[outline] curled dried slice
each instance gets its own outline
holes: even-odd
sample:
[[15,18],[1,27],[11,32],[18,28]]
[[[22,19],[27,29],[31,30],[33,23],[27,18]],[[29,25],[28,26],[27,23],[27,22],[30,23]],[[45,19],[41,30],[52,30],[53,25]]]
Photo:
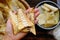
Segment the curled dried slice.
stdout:
[[[34,25],[29,19],[23,12],[22,9],[19,9],[18,12],[18,17],[20,21],[21,19],[20,23],[21,21],[24,26],[25,27],[32,27]],[[21,27],[20,26],[20,28],[21,28]]]
[[35,35],[36,35],[36,31],[34,21],[34,10],[33,7],[27,15],[33,24],[33,26],[31,26],[30,31],[31,32]]
[[6,6],[2,3],[0,3],[0,8],[4,8]]
[[24,10],[26,10],[25,6],[18,0],[16,0],[16,3],[19,7],[20,8]]
[[9,15],[11,16],[9,16],[11,20],[12,26],[13,24],[14,33],[15,35],[18,31],[17,26],[18,28],[18,23],[17,16],[13,13],[11,12],[13,11],[9,11]]
[[22,9],[19,9],[18,12],[18,16],[23,24],[25,28],[26,27],[29,27],[33,25],[33,24],[29,19],[23,12]]
[[18,7],[19,8],[15,1],[16,0],[12,0],[8,1],[6,0],[7,3],[10,9],[14,11],[17,11]]
[[58,11],[58,8],[55,7],[45,3],[44,6],[45,6],[55,12],[56,11]]

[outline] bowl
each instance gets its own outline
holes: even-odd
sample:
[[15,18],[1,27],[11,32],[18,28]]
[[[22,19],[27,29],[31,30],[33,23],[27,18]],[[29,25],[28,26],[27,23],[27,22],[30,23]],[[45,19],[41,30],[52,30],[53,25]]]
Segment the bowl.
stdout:
[[[43,1],[39,3],[38,3],[35,8],[37,8],[45,3],[52,5],[58,8],[59,9],[58,5],[55,3],[51,1]],[[58,24],[57,24],[54,26],[50,28],[46,28],[42,26],[37,23],[37,25],[41,28],[46,30],[50,30],[54,29],[59,26],[59,23],[58,21]],[[60,15],[60,14],[59,13],[59,15]],[[60,20],[60,19],[59,18],[59,20]]]

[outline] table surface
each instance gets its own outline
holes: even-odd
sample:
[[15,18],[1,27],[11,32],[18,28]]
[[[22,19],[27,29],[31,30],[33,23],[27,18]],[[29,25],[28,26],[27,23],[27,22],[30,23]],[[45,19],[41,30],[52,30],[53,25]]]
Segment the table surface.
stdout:
[[[23,40],[56,40],[53,35],[49,35],[48,33],[49,31],[42,29],[36,25],[35,24],[36,28],[37,35],[33,35],[32,33],[28,33],[24,38],[21,39]],[[31,7],[35,7],[37,4],[38,3],[42,1],[40,0],[26,0],[29,4]],[[52,0],[55,2],[56,2],[56,0]],[[44,1],[45,0],[43,0],[43,1]]]

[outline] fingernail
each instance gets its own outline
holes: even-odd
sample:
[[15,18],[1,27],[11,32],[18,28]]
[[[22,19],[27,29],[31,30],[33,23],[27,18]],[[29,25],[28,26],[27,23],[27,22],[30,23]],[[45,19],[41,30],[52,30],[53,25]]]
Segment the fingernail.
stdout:
[[35,20],[35,24],[39,23],[38,22],[38,20]]
[[40,9],[36,8],[34,9],[34,13],[38,12],[39,10]]
[[39,13],[40,12],[35,13],[35,16],[34,14],[35,18],[39,15]]

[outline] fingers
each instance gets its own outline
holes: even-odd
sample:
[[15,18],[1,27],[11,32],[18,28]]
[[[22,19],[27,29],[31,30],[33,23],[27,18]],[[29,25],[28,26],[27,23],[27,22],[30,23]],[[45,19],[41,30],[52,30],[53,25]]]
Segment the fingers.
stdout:
[[5,25],[7,25],[6,29],[6,33],[9,35],[13,35],[13,31],[11,21],[10,23],[10,19],[8,19],[7,24]]
[[[36,18],[39,14],[39,9],[37,8],[34,9],[35,16]],[[30,10],[32,10],[32,8],[30,8],[26,10],[25,13],[29,13]]]
[[[40,9],[36,8],[35,7],[34,12],[35,24],[36,24],[38,20],[36,19],[39,14],[39,10]],[[32,8],[29,8],[29,9],[25,11],[25,13],[29,13],[30,10],[32,10]]]
[[29,13],[29,11],[33,8],[30,8],[28,9],[23,13]]
[[36,12],[34,16],[35,16],[35,20],[39,14],[39,12]]
[[39,14],[39,9],[37,8],[36,7],[34,11],[35,15],[34,13],[35,19],[35,24],[37,24],[38,20],[37,21],[37,17]]
[[37,8],[36,7],[34,11],[35,15],[34,14],[35,18],[39,15],[39,9]]
[[34,13],[38,12],[39,10],[40,9],[36,8],[34,9]]
[[25,36],[26,36],[27,33],[19,32],[21,33],[19,33],[14,37],[18,40],[21,39]]
[[33,22],[36,24],[37,24],[38,20],[37,19]]

